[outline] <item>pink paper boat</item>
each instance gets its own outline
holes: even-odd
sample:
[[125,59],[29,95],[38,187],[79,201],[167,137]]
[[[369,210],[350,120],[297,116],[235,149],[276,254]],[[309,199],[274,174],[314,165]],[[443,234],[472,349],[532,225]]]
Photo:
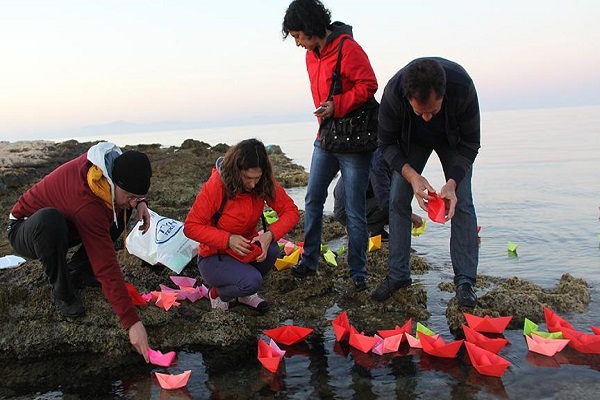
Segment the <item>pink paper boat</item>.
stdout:
[[465,324],[463,324],[463,330],[465,334],[465,340],[476,345],[497,355],[502,348],[508,344],[508,340],[504,338],[490,338],[476,331]]
[[[417,348],[421,349],[423,348],[421,340],[410,334],[406,332],[405,334],[404,334],[407,340],[410,347],[413,348]],[[436,339],[439,337],[439,334],[436,334],[432,337]],[[422,334],[421,336],[428,336],[423,334]]]
[[409,318],[405,324],[401,327],[397,325],[396,325],[394,329],[388,330],[379,330],[378,333],[380,337],[385,338],[399,334],[403,335],[402,336],[402,341],[406,340],[405,333],[409,333],[412,332],[412,318]]
[[279,355],[282,357],[285,355],[286,351],[279,348],[279,347],[275,341],[271,339],[269,343],[269,347],[273,350],[274,353]]
[[284,252],[286,255],[290,255],[295,249],[295,244],[292,242],[288,241],[284,246]]
[[469,342],[465,342],[468,355],[474,367],[480,374],[489,376],[500,377],[508,367],[510,364],[507,360],[493,353],[483,349]]
[[529,350],[536,353],[551,357],[563,349],[569,343],[569,339],[547,339],[532,333],[531,336],[525,336]]
[[148,349],[147,353],[150,361],[152,364],[164,367],[170,367],[173,362],[175,358],[176,354],[174,351],[169,352],[164,354],[158,350]]
[[350,325],[348,317],[346,311],[342,311],[336,318],[332,320],[332,324],[336,338],[336,341],[340,341],[348,337],[350,333]]
[[378,340],[372,348],[373,353],[380,355],[388,353],[392,353],[398,351],[399,346],[404,336],[404,333],[399,333],[399,334],[388,336],[384,338],[378,335],[373,336]]
[[600,335],[593,334],[589,334],[575,330],[566,328],[562,328],[562,332],[565,338],[565,339],[569,339],[569,346],[582,353],[589,354],[600,354]]
[[476,316],[468,313],[463,313],[469,327],[478,332],[495,333],[501,333],[505,330],[512,318],[512,316],[496,317],[491,317],[487,315],[483,317]]
[[368,353],[373,347],[377,343],[377,339],[375,337],[367,336],[361,333],[350,333],[349,345],[358,350],[364,353]]
[[461,346],[462,346],[463,340],[459,340],[453,341],[446,343],[443,338],[439,336],[435,338],[425,335],[420,335],[420,339],[423,351],[428,354],[433,356],[445,358],[455,358]]
[[187,370],[182,373],[177,375],[163,374],[156,372],[155,373],[160,386],[164,389],[171,390],[178,389],[186,386],[192,371],[191,370]]
[[180,301],[185,300],[187,296],[185,291],[183,291],[180,289],[174,289],[162,284],[159,284],[162,293],[174,293],[176,296],[176,300]]
[[440,197],[437,193],[433,192],[429,192],[427,194],[433,198],[427,202],[428,215],[431,220],[438,223],[445,224],[446,220],[446,214],[445,203],[444,199]]
[[144,301],[149,302],[155,301],[157,297],[155,298],[152,293],[145,293],[141,295],[141,297]]
[[176,285],[178,285],[180,288],[185,287],[194,287],[194,286],[196,282],[196,278],[187,277],[183,276],[170,276],[171,281]]
[[305,340],[313,331],[313,329],[291,325],[287,325],[276,328],[263,331],[265,334],[277,342],[286,345],[292,345],[301,341]]
[[592,326],[591,327],[591,328],[595,335],[600,335],[600,327]]
[[156,301],[155,304],[158,307],[164,308],[167,312],[173,305],[178,306],[179,304],[180,303],[176,302],[177,293],[160,292]]
[[559,316],[547,307],[544,307],[544,312],[547,328],[549,332],[560,332],[564,328],[571,329],[569,330],[574,330],[574,327],[568,322]]
[[265,368],[271,372],[275,373],[277,370],[283,356],[280,349],[277,346],[277,350],[271,346],[267,344],[263,339],[259,339],[258,344],[258,353],[257,357],[259,361]]
[[203,296],[203,294],[201,288],[201,287],[196,286],[198,287],[182,287],[179,291],[185,294],[185,299],[186,299],[193,303]]

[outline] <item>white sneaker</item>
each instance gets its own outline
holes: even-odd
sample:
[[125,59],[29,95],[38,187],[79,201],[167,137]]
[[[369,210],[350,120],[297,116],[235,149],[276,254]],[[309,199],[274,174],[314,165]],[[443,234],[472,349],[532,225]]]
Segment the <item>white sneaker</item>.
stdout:
[[219,296],[214,299],[209,296],[209,297],[211,304],[212,309],[215,309],[223,311],[228,311],[229,304],[228,303],[221,300]]
[[262,314],[268,311],[270,307],[267,301],[259,297],[257,293],[251,295],[242,297],[238,297],[238,302],[256,309],[258,311]]

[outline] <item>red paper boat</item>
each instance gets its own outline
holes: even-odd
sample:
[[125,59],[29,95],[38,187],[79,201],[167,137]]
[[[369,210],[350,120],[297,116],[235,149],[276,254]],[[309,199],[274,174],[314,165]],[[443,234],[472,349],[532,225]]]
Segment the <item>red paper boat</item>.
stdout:
[[378,341],[376,337],[367,336],[361,333],[355,333],[350,333],[349,345],[353,347],[358,350],[362,351],[364,353],[368,353]]
[[463,340],[458,340],[446,343],[443,338],[439,336],[435,338],[425,335],[420,335],[419,337],[421,341],[422,347],[424,352],[430,355],[438,357],[447,358],[455,358],[461,346],[462,346]]
[[512,318],[512,316],[496,317],[491,317],[487,315],[483,317],[476,316],[468,313],[463,313],[469,327],[478,332],[497,333],[501,333],[505,330]]
[[595,335],[600,335],[600,327],[592,326],[591,327],[591,328]]
[[163,374],[155,372],[159,385],[164,389],[171,390],[178,389],[186,386],[188,381],[191,374],[191,370],[187,370],[182,373],[177,375]]
[[575,330],[573,326],[568,322],[546,307],[544,307],[544,312],[547,328],[549,332],[561,332],[563,328],[572,329],[570,330]]
[[147,302],[141,295],[134,286],[133,284],[127,282],[126,284],[127,290],[131,299],[132,299],[133,304],[137,306],[146,306]]
[[504,338],[490,338],[476,331],[463,323],[463,330],[465,334],[465,340],[476,345],[495,354],[497,354],[502,348],[508,344],[508,340]]
[[268,345],[264,340],[260,339],[258,341],[258,353],[257,357],[260,362],[265,368],[271,372],[275,373],[278,368],[284,353],[275,345],[273,341],[270,342],[274,345]]
[[381,355],[398,351],[399,346],[404,336],[404,333],[399,333],[399,334],[388,336],[384,338],[375,334],[374,337],[378,340],[372,348],[373,353]]
[[469,342],[465,342],[468,355],[474,367],[480,374],[485,375],[499,377],[503,374],[506,369],[510,364],[507,360],[493,353],[479,347]]
[[548,339],[532,333],[531,336],[525,336],[529,350],[536,353],[551,357],[563,349],[569,343],[569,339]]
[[265,330],[264,333],[278,343],[286,345],[292,345],[298,342],[305,340],[313,331],[313,329],[291,325],[286,325],[273,329]]
[[405,333],[409,333],[412,332],[412,318],[409,318],[407,322],[401,327],[397,325],[396,325],[394,329],[388,330],[380,330],[378,331],[378,335],[384,339],[388,337],[393,336],[400,334],[402,335],[402,341],[406,340]]
[[332,324],[337,341],[340,341],[348,337],[350,333],[350,325],[348,317],[346,311],[341,312],[336,318],[332,320]]
[[150,363],[160,366],[165,367],[170,367],[173,362],[175,358],[176,354],[174,351],[169,352],[164,354],[157,350],[148,349],[147,352],[149,359]]
[[427,202],[428,217],[433,221],[443,224],[446,222],[446,208],[444,199],[440,197],[437,193],[433,192],[428,192],[428,195],[433,198]]
[[589,354],[600,354],[600,335],[593,334],[589,334],[579,331],[572,329],[562,328],[562,332],[564,337],[569,340],[569,346],[582,353]]

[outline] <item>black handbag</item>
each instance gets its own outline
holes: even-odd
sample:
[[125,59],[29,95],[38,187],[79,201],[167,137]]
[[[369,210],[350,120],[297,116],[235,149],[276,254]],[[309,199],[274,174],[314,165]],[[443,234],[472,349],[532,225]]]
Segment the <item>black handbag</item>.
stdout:
[[[375,98],[372,97],[354,111],[350,112],[341,118],[331,118],[323,119],[319,127],[321,147],[327,151],[337,153],[360,153],[374,151],[377,147],[377,136],[379,104]],[[330,93],[328,98],[332,99],[333,95],[342,93],[341,87],[340,66],[342,51],[342,46],[347,37],[343,37],[338,46],[338,56],[335,68],[332,77]]]

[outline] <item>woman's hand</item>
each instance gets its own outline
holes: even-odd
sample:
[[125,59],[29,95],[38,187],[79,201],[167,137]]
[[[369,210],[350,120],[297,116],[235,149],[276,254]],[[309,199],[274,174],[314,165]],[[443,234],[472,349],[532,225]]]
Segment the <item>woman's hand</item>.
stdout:
[[265,260],[266,258],[269,247],[273,240],[273,235],[271,231],[268,231],[255,237],[252,240],[253,243],[256,242],[260,243],[261,249],[262,247],[262,252],[260,256],[256,259],[257,262],[261,262]]
[[251,241],[240,235],[233,234],[229,236],[228,244],[228,248],[232,250],[236,253],[240,255],[245,256],[250,253],[251,249],[252,249],[251,245]]
[[325,110],[322,111],[318,113],[315,113],[316,116],[322,119],[324,119],[333,117],[335,110],[335,108],[333,100],[329,100],[331,101],[326,101],[321,103],[320,106],[325,107]]
[[136,208],[138,217],[140,221],[143,221],[143,223],[139,228],[142,232],[144,234],[147,232],[150,227],[150,216],[149,212],[148,207],[145,201],[142,201],[137,203]]
[[130,342],[139,354],[143,356],[147,364],[149,362],[148,353],[148,347],[149,349],[147,334],[144,326],[140,320],[130,327],[128,331],[130,340]]

